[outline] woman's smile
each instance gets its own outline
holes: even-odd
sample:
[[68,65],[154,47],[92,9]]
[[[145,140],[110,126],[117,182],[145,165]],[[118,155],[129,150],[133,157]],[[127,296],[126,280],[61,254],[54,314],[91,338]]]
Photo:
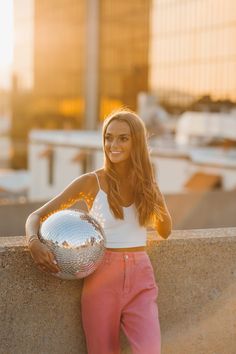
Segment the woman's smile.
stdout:
[[129,125],[125,122],[117,121],[119,120],[113,120],[107,128],[105,136],[105,151],[107,155],[111,162],[116,163],[122,162],[127,160],[130,158],[131,152],[132,142],[130,129]]

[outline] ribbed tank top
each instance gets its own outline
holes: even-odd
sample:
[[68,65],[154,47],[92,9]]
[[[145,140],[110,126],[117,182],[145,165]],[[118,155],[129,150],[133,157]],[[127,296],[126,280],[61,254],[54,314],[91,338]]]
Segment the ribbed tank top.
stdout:
[[113,215],[110,209],[109,204],[107,198],[107,194],[101,189],[99,179],[96,173],[95,174],[97,179],[99,190],[94,200],[92,207],[89,212],[90,215],[97,219],[103,228],[106,237],[105,244],[106,248],[124,248],[144,246],[146,245],[146,228],[139,225],[136,209],[134,204],[128,207],[123,207],[124,215],[124,219],[116,219]]

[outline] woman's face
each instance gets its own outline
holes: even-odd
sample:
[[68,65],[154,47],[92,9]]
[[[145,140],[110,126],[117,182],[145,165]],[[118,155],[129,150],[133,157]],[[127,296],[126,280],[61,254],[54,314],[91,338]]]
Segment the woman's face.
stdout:
[[105,135],[105,144],[104,146],[106,154],[112,163],[118,163],[126,161],[130,158],[131,153],[132,143],[130,128],[126,122],[117,120],[113,120],[108,126]]

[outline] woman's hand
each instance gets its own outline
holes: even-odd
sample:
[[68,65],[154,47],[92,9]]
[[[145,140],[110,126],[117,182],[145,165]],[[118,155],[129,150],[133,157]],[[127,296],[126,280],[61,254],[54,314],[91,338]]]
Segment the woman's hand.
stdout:
[[56,273],[60,271],[60,269],[57,264],[56,260],[53,254],[48,248],[47,246],[38,240],[34,240],[30,243],[29,248],[29,250],[33,259],[37,266],[40,270],[45,272]]

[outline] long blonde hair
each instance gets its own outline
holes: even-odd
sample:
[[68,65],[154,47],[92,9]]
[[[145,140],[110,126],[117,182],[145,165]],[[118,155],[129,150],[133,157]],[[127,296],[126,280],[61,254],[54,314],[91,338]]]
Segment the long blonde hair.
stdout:
[[134,193],[134,203],[136,207],[140,225],[142,226],[155,225],[158,219],[162,220],[163,209],[160,202],[161,200],[161,195],[157,186],[153,170],[150,159],[147,141],[147,135],[145,125],[139,116],[135,113],[127,109],[123,109],[111,113],[104,121],[103,126],[103,138],[104,160],[104,168],[108,185],[108,202],[111,210],[115,217],[122,220],[124,217],[121,198],[119,191],[119,177],[114,168],[105,151],[105,137],[107,128],[112,121],[116,120],[127,123],[130,128],[132,143],[133,148],[131,152],[131,167],[132,175],[129,177],[132,178],[132,185],[135,186]]

